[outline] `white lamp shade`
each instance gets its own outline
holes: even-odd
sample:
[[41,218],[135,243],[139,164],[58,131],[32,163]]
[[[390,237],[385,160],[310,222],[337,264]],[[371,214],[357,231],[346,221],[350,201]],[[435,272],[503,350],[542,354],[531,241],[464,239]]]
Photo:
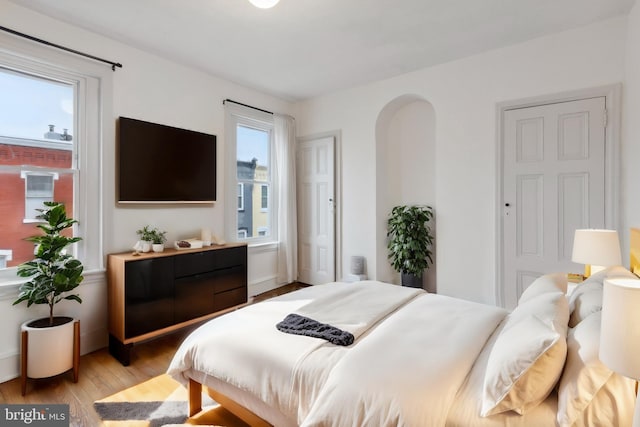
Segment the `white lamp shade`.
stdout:
[[248,0],[256,7],[265,9],[270,8],[276,5],[279,1],[280,0]]
[[640,379],[640,280],[628,279],[606,279],[604,283],[600,345],[599,356],[601,361],[615,372],[634,379]]
[[579,229],[575,231],[572,257],[572,261],[577,263],[602,266],[607,267],[621,264],[621,254],[619,240],[617,231],[613,230],[595,229]]

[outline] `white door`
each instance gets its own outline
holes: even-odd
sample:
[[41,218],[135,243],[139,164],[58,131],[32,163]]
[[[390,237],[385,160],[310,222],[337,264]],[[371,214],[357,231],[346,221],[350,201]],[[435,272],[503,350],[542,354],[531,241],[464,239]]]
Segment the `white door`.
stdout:
[[299,281],[314,285],[335,281],[335,227],[334,172],[334,137],[327,137],[298,143],[297,160],[298,224],[298,260]]
[[565,102],[505,111],[503,125],[504,144],[503,149],[503,235],[502,283],[505,307],[513,308],[524,289],[540,275],[552,272],[574,272],[577,264],[571,262],[574,231],[578,228],[603,228],[605,224],[605,96]]

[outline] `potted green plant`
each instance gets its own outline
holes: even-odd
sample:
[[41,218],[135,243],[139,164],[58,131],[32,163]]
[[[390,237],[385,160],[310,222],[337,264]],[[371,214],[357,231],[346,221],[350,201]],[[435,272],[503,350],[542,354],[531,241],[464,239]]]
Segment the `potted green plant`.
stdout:
[[152,243],[152,248],[154,252],[162,252],[164,249],[164,244],[166,241],[166,231],[162,231],[157,228],[151,230],[150,236]]
[[432,254],[432,247],[434,238],[429,224],[434,215],[431,206],[421,205],[412,206],[402,205],[393,208],[387,221],[387,232],[388,242],[387,247],[389,252],[388,257],[394,269],[401,274],[402,286],[422,287],[422,280],[423,272],[433,263]]
[[35,378],[50,377],[74,368],[74,380],[77,381],[77,363],[79,356],[79,321],[70,317],[62,316],[54,316],[54,306],[63,300],[83,302],[78,294],[70,294],[83,280],[83,264],[65,251],[66,247],[81,240],[81,237],[68,237],[64,232],[78,222],[67,217],[64,204],[56,202],[44,202],[44,209],[37,209],[40,214],[36,217],[43,221],[36,226],[45,233],[25,239],[35,244],[34,259],[18,265],[17,276],[30,279],[21,285],[18,297],[12,305],[26,302],[28,308],[34,304],[45,304],[49,306],[49,317],[25,322],[22,326],[23,350],[28,349],[22,360],[23,390],[24,395],[26,377]]
[[137,230],[136,233],[139,237],[140,241],[139,240],[140,252],[150,252],[153,239],[153,232],[150,226],[146,225],[141,229]]

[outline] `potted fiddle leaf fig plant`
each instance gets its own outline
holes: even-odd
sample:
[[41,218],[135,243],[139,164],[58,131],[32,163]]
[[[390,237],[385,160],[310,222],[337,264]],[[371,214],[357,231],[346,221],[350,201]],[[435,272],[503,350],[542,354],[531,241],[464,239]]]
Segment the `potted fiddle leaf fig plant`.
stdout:
[[44,233],[25,239],[35,244],[34,259],[18,265],[17,276],[30,279],[20,286],[18,298],[14,301],[13,306],[26,301],[28,307],[35,305],[48,305],[48,317],[25,322],[22,327],[23,350],[27,348],[27,355],[23,354],[22,362],[23,390],[24,395],[26,378],[44,378],[59,374],[73,368],[75,381],[77,381],[77,367],[79,355],[79,321],[71,317],[63,316],[54,316],[54,307],[63,300],[82,302],[81,296],[72,292],[83,280],[83,266],[81,262],[65,251],[68,246],[81,240],[81,237],[70,237],[68,231],[77,221],[67,216],[64,204],[56,202],[44,202],[44,208],[37,210],[41,213],[36,218],[43,221],[36,226]]
[[400,273],[403,286],[422,287],[423,272],[433,263],[432,254],[432,247],[434,239],[429,222],[433,217],[433,211],[430,206],[420,205],[409,206],[404,205],[393,208],[387,221],[388,257],[393,268]]

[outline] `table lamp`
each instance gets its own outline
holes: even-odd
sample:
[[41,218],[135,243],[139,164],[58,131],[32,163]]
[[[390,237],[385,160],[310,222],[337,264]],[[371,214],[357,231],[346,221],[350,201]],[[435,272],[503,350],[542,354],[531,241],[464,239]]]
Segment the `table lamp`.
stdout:
[[[606,279],[604,283],[599,358],[604,364],[614,371],[622,375],[636,380],[640,379],[640,280],[632,279]],[[640,427],[640,406],[637,398],[633,420],[633,427]]]
[[572,261],[578,263],[585,264],[585,278],[598,271],[610,266],[621,264],[621,254],[618,234],[616,230],[597,229],[575,229],[572,257]]

